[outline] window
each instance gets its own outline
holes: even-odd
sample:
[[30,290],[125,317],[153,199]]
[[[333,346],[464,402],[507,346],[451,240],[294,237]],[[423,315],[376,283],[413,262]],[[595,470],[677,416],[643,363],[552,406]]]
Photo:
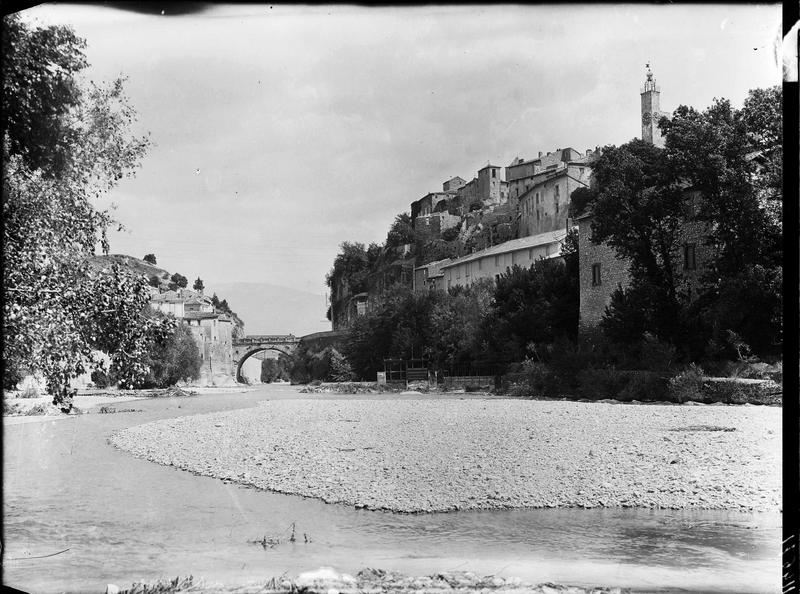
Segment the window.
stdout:
[[533,248],[529,248],[528,252],[528,256],[529,260],[533,260]]
[[556,184],[555,187],[555,198],[558,199],[560,195],[560,191],[559,193],[560,188],[558,184]]
[[499,255],[495,255],[494,260],[494,265],[499,267],[500,263]]
[[539,203],[539,192],[535,193],[535,204],[538,205]]
[[482,270],[482,260],[478,260],[478,269],[479,271]]
[[592,285],[597,286],[601,285],[601,267],[600,263],[596,263],[592,265]]
[[540,212],[537,208],[536,215],[537,221],[541,220],[540,219]]
[[688,243],[684,245],[684,266],[683,266],[685,270],[696,270],[696,248],[695,244],[688,244]]
[[559,212],[559,203],[557,200],[555,203],[555,213],[558,214]]
[[496,178],[496,171],[497,170],[493,169],[491,170],[492,176],[492,178]]

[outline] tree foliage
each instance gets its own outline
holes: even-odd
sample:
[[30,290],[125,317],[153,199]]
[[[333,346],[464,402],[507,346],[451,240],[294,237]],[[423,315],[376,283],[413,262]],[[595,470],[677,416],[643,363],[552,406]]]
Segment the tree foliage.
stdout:
[[202,291],[204,288],[204,284],[201,278],[199,277],[194,281],[193,288],[194,290],[198,291]]
[[124,383],[132,383],[148,371],[142,360],[148,342],[171,331],[171,322],[147,318],[147,278],[129,275],[116,265],[104,268],[91,263],[97,245],[108,254],[107,230],[114,222],[109,213],[95,209],[94,201],[115,186],[121,178],[131,176],[148,147],[148,139],[133,136],[129,129],[136,116],[125,96],[121,78],[105,85],[79,86],[74,76],[86,66],[82,42],[66,27],[29,28],[14,15],[3,18],[3,103],[2,107],[4,255],[3,267],[6,298],[3,308],[3,333],[4,385],[8,385],[20,372],[42,371],[56,403],[71,408],[69,380],[90,369],[103,367],[92,355],[93,348],[108,352]]
[[386,248],[392,248],[414,243],[414,231],[411,219],[410,214],[406,212],[397,215],[394,220],[387,235],[385,244]]
[[176,272],[177,273],[171,274],[169,286],[171,290],[176,290],[179,288],[186,288],[188,284],[188,279],[184,276]]
[[[162,388],[174,385],[180,381],[190,381],[199,377],[201,365],[199,350],[189,327],[183,324],[176,324],[173,331],[150,343],[143,361],[149,371],[134,383],[134,387],[141,388]],[[164,315],[159,312],[154,317],[167,319]]]
[[[602,325],[608,336],[627,341],[648,333],[682,348],[685,356],[692,358],[727,351],[721,345],[732,335],[752,346],[760,354],[777,353],[781,340],[781,321],[782,117],[780,88],[751,90],[741,109],[735,109],[728,100],[719,99],[703,112],[682,105],[659,124],[666,138],[663,150],[636,140],[620,147],[607,147],[593,164],[593,189],[578,198],[592,209],[594,241],[606,241],[631,262],[631,285],[615,294]],[[700,273],[698,290],[690,294],[678,251],[687,225],[705,229],[704,270]]]
[[578,308],[578,282],[576,256],[571,259],[541,259],[527,268],[515,265],[499,276],[489,314],[482,323],[482,335],[495,358],[506,361],[523,361],[531,343],[550,343],[560,337],[577,338]]
[[157,265],[157,261],[155,255],[151,253],[148,254],[143,257],[143,261],[144,261],[154,266]]

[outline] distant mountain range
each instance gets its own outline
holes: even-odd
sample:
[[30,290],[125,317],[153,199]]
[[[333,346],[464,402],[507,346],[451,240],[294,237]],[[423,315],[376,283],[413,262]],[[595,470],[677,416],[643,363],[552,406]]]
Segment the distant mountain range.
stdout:
[[245,333],[249,335],[260,334],[292,334],[299,336],[331,329],[331,323],[326,318],[327,307],[324,294],[319,294],[263,283],[237,282],[235,283],[207,283],[205,294],[210,296],[216,293],[219,299],[226,299],[229,305],[245,323]]

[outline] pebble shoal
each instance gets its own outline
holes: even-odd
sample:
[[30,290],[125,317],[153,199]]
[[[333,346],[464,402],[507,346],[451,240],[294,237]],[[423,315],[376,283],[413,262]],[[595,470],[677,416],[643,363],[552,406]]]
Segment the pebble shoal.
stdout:
[[204,475],[287,494],[295,494],[363,508],[407,512],[423,512],[530,507],[617,507],[731,509],[774,512],[781,509],[781,408],[751,406],[641,406],[563,401],[481,400],[268,400],[253,408],[155,421],[111,435],[110,443],[138,457]]

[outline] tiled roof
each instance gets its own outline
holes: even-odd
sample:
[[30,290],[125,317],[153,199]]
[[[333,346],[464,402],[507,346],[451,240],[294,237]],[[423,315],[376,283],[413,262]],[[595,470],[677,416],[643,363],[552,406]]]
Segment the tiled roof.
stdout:
[[515,251],[563,241],[567,233],[564,229],[521,238],[508,241],[454,260],[449,261],[440,268],[444,269],[449,268],[455,265],[476,260],[484,257],[509,253]]
[[415,268],[415,270],[428,269],[429,273],[429,277],[432,270],[437,270],[445,263],[450,262],[450,258],[437,261],[434,261]]

